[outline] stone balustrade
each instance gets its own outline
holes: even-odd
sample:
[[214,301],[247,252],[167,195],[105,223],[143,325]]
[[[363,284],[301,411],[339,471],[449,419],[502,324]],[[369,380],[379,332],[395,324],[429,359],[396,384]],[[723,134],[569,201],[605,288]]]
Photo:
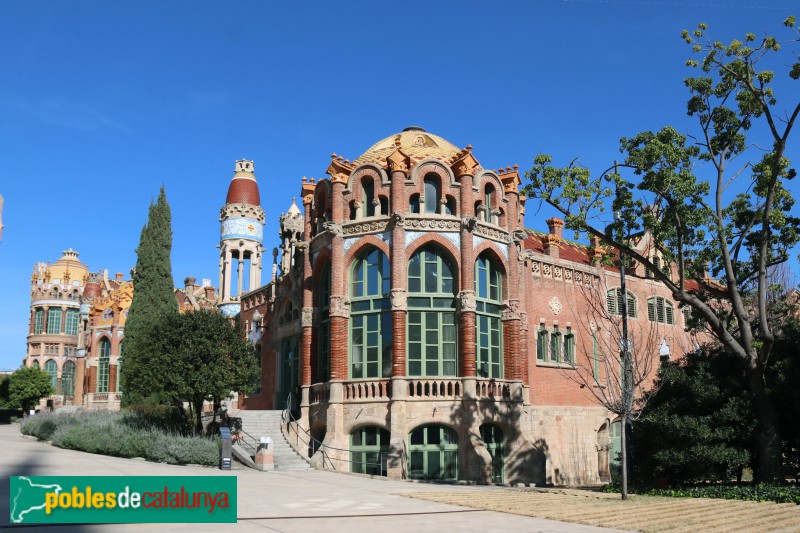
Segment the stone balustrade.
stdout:
[[391,385],[388,379],[382,380],[375,380],[353,381],[345,382],[343,388],[343,402],[370,401],[381,400],[388,401],[391,396]]
[[314,405],[322,403],[328,403],[330,396],[330,391],[329,387],[327,383],[319,383],[310,387],[309,396],[309,401],[310,405]]
[[392,379],[358,380],[341,381],[314,384],[308,388],[308,405],[336,403],[377,402],[393,400],[416,401],[478,399],[510,402],[528,402],[522,382],[518,381],[497,379],[452,377],[444,378],[397,377]]
[[407,380],[408,384],[408,396],[409,400],[418,399],[461,399],[463,388],[460,378],[444,379],[417,379],[411,378]]

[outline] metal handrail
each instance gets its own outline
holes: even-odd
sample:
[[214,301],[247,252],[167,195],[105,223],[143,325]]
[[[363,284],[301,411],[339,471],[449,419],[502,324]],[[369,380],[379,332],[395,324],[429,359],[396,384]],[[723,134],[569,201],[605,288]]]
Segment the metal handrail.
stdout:
[[[324,469],[328,463],[331,469],[336,470],[335,466],[332,461],[339,461],[349,463],[353,463],[352,459],[341,459],[336,457],[332,457],[328,454],[328,450],[345,452],[349,458],[350,450],[343,449],[330,446],[323,443],[311,435],[309,431],[301,427],[291,410],[292,400],[292,393],[289,393],[286,404],[287,406],[282,412],[282,423],[286,424],[288,432],[289,424],[295,422],[295,449],[297,450],[301,444],[304,446],[312,446],[315,451],[321,453]],[[377,452],[379,456],[379,462],[375,463],[371,462],[365,462],[359,463],[368,466],[375,466],[379,468],[382,476],[386,476],[387,472],[388,452]],[[301,439],[299,430],[302,430],[304,434],[308,437],[308,441]]]

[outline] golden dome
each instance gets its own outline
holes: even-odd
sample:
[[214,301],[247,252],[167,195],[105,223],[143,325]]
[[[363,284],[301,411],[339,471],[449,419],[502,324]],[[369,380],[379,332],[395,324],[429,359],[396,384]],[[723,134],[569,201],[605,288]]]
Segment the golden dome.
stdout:
[[64,283],[65,276],[68,272],[70,280],[78,281],[81,286],[84,284],[83,277],[88,272],[88,268],[78,258],[78,253],[74,251],[70,248],[62,253],[62,257],[57,260],[49,269],[51,278],[54,279],[59,279],[61,283]]
[[399,138],[401,148],[415,163],[429,157],[447,161],[461,150],[448,141],[436,135],[426,132],[422,127],[408,127],[401,132],[385,138],[375,144],[352,163],[356,166],[366,163],[374,163],[384,167],[386,159],[396,148],[396,140]]

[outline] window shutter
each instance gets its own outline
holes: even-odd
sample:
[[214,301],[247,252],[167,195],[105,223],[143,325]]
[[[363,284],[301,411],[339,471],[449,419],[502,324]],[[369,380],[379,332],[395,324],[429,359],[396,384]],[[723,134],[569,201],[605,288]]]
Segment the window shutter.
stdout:
[[655,300],[656,299],[652,298],[648,300],[648,318],[651,322],[655,322],[656,320]]
[[612,289],[607,292],[607,305],[609,314],[613,315],[617,314],[616,307],[616,299],[615,295],[616,291]]
[[674,319],[673,308],[671,302],[665,302],[666,323],[670,325],[674,325]]
[[663,298],[658,297],[656,301],[657,309],[657,318],[659,323],[665,323],[665,307]]
[[634,318],[636,317],[635,299],[632,294],[628,291],[628,299],[627,306],[628,304],[627,312],[628,316]]

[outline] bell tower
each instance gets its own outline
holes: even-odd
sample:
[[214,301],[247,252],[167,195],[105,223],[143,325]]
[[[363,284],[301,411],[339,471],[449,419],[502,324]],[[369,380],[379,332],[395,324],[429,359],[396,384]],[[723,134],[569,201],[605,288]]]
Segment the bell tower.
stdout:
[[218,307],[225,316],[234,316],[240,312],[240,295],[261,286],[262,252],[263,229],[266,215],[260,205],[260,195],[254,172],[254,162],[244,159],[236,161],[234,174],[227,193],[226,202],[221,211],[220,263],[219,298]]

